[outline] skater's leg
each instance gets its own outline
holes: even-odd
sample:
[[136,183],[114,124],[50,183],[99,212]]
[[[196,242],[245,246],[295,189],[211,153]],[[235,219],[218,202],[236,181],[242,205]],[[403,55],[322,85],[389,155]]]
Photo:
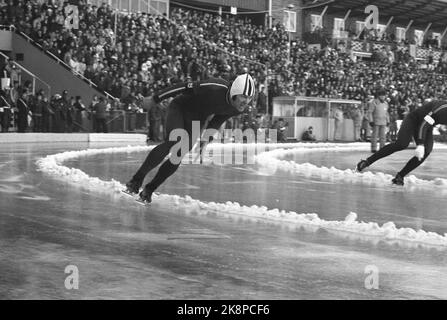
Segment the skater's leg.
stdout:
[[[191,151],[196,141],[200,137],[201,132],[194,132],[195,135],[193,135],[192,124],[192,119],[190,114],[184,112],[184,127],[187,133],[187,137],[183,138],[187,140],[179,140],[181,144],[187,143],[187,147],[185,148],[182,147],[174,150],[177,150],[176,154],[171,154],[171,157],[164,162],[160,167],[157,173],[154,177],[145,187],[143,191],[140,195],[143,200],[150,202],[152,193],[168,178],[173,174],[174,174],[179,167],[181,163],[181,159],[183,159],[186,154]],[[204,121],[201,121],[201,127],[203,131],[203,127]]]
[[403,122],[398,134],[398,136],[396,141],[385,146],[377,152],[366,159],[370,165],[382,158],[386,157],[396,152],[406,149],[410,143],[415,131],[415,125],[412,119],[407,117]]
[[141,185],[148,173],[162,162],[169,153],[171,148],[177,142],[173,141],[168,141],[158,145],[153,149],[150,152],[141,166],[133,177],[132,180],[138,181]]
[[161,165],[157,173],[151,181],[145,187],[148,191],[152,192],[158,188],[166,179],[176,172],[176,171],[180,165],[180,163],[175,164],[168,159]]
[[[131,181],[139,188],[143,182],[147,174],[161,163],[169,153],[171,148],[178,142],[175,141],[167,141],[158,145],[153,149],[150,152],[143,163],[140,167],[137,172],[133,177]],[[185,121],[183,112],[179,105],[174,104],[170,104],[168,108],[167,123],[167,127],[168,133],[175,129],[183,129]]]
[[398,173],[402,178],[409,174],[410,172],[414,170],[424,162],[431,152],[433,148],[433,136],[432,131],[428,131],[430,132],[427,132],[426,142],[424,143],[425,151],[424,157],[423,157],[421,161],[419,161],[417,157],[414,157],[410,159],[402,170]]
[[189,139],[189,147],[187,151],[182,148],[179,148],[176,155],[177,156],[175,160],[172,159],[172,154],[170,159],[165,160],[163,164],[161,165],[153,179],[146,185],[140,195],[141,199],[147,202],[151,202],[152,193],[168,178],[176,172],[179,167],[181,163],[181,159],[191,150],[193,145],[192,143],[192,139]]
[[400,129],[398,133],[398,137],[396,141],[387,145],[386,145],[377,152],[374,153],[369,157],[365,160],[362,160],[357,164],[356,169],[359,173],[369,166],[380,159],[390,155],[398,151],[406,149],[411,141],[414,135],[417,134],[416,129],[416,122],[411,116],[407,116],[404,120]]

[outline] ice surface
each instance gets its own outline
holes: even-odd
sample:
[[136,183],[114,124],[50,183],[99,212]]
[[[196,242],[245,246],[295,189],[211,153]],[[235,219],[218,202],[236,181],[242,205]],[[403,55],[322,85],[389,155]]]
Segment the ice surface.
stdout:
[[[8,145],[0,150],[0,200],[2,204],[0,215],[0,299],[288,299],[447,299],[446,246],[410,240],[419,237],[418,231],[433,232],[441,236],[447,230],[446,199],[441,188],[392,188],[388,185],[365,183],[354,177],[352,182],[317,176],[308,177],[277,168],[271,172],[260,165],[184,165],[158,190],[162,193],[151,206],[142,206],[117,191],[138,167],[151,147],[109,149],[113,146],[124,147],[125,143],[113,144],[64,143],[60,144],[28,144]],[[369,144],[309,144],[267,145],[261,152],[299,147],[299,151],[277,159],[328,167],[333,166],[343,171],[369,152]],[[447,173],[438,170],[444,167],[446,151],[433,153],[428,161],[414,172],[415,176],[430,181],[437,177],[447,178]],[[407,150],[390,157],[367,170],[372,172],[394,173],[413,151]],[[66,290],[64,286],[64,268],[73,264],[79,267],[81,278],[79,290]],[[380,288],[376,290],[365,289],[366,266],[376,266],[380,274]],[[48,159],[47,171],[37,171],[48,154],[61,154],[74,149],[73,158]],[[220,145],[210,145],[210,150],[228,148]],[[81,150],[102,148],[95,153]],[[375,236],[371,229],[383,232]],[[254,146],[244,145],[243,150]]]
[[[177,195],[154,194],[153,201],[161,206],[174,206],[199,215],[206,215],[211,212],[224,216],[235,216],[241,219],[268,221],[286,225],[303,226],[315,230],[324,229],[338,235],[356,235],[401,242],[447,247],[447,234],[442,235],[432,232],[396,227],[395,223],[390,221],[381,225],[375,222],[358,221],[357,213],[349,212],[343,221],[329,221],[320,218],[317,213],[301,213],[274,208],[270,209],[260,204],[249,206],[242,205],[237,202],[216,203],[203,201],[186,196],[182,197]],[[303,143],[286,145],[282,144],[274,145],[268,145],[268,149],[275,149],[256,155],[256,161],[266,167],[283,170],[302,175],[317,175],[322,178],[333,179],[347,183],[368,183],[389,185],[390,176],[382,173],[357,173],[350,170],[341,170],[333,168],[318,167],[308,163],[300,164],[279,159],[291,153],[310,152],[342,152],[356,150],[364,150],[368,147],[362,143],[346,144],[310,144]],[[90,176],[78,169],[64,166],[64,161],[75,159],[79,157],[91,156],[99,154],[130,153],[147,151],[152,147],[132,146],[118,148],[92,149],[66,152],[47,156],[37,161],[38,167],[45,172],[60,177],[94,191],[100,192],[111,191],[118,193],[125,188],[121,183],[115,180],[106,181]],[[447,189],[447,179],[438,179],[427,181],[411,176],[408,180],[410,187]],[[210,148],[231,148],[235,145],[211,144]]]

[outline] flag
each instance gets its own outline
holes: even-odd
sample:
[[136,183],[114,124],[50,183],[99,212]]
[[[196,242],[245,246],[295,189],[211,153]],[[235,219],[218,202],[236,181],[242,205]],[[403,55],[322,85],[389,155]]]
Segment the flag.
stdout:
[[283,23],[287,32],[296,32],[296,12],[294,11],[284,10],[284,16]]

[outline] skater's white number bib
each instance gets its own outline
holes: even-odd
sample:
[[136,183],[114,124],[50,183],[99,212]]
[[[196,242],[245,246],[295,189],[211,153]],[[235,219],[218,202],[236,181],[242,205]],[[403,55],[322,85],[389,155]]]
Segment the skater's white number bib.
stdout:
[[429,115],[428,115],[424,117],[424,120],[428,123],[433,126],[435,122],[435,120]]

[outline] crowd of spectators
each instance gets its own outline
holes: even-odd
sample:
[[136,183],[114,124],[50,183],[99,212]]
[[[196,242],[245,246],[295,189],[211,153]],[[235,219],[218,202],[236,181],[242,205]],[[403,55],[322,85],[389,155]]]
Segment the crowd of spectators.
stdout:
[[[29,36],[45,49],[62,59],[77,72],[92,80],[99,88],[112,94],[126,103],[141,96],[147,96],[159,89],[178,81],[183,81],[188,78],[195,80],[215,76],[228,77],[243,71],[245,67],[261,82],[265,80],[264,68],[260,63],[265,63],[274,55],[281,65],[280,57],[285,57],[287,34],[282,30],[270,30],[233,17],[222,20],[216,15],[175,8],[170,13],[171,19],[144,13],[115,13],[109,5],[104,3],[99,8],[82,0],[78,2],[79,20],[79,29],[66,28],[65,24],[64,10],[60,3],[49,0],[40,4],[36,1],[9,0],[0,12],[1,24],[12,24]],[[115,29],[115,14],[118,14],[117,25]],[[240,57],[231,55],[226,52],[233,52]],[[244,57],[255,62],[250,64]]]
[[[67,89],[50,97],[42,90],[33,93],[32,83],[28,80],[21,84],[12,74],[14,74],[14,63],[10,61],[2,68],[2,72],[9,74],[12,81],[12,86],[4,86],[0,91],[0,128],[1,132],[7,132],[11,129],[16,128],[18,132],[43,132],[66,133],[90,131],[92,129],[98,132],[107,132],[107,127],[106,123],[107,111],[111,108],[104,97],[94,97],[90,104],[85,105],[80,96],[70,96]],[[89,123],[93,124],[88,128],[84,127]]]
[[[294,40],[290,42],[290,57],[288,34],[279,22],[272,29],[252,23],[249,18],[230,15],[220,15],[171,6],[170,18],[143,13],[125,13],[114,11],[106,2],[98,7],[81,0],[77,3],[79,15],[79,25],[77,29],[67,28],[64,9],[68,2],[48,0],[44,1],[7,0],[5,5],[0,9],[0,24],[11,24],[29,36],[47,50],[66,62],[73,70],[91,80],[101,89],[120,99],[125,110],[141,109],[143,97],[149,96],[158,90],[179,81],[204,79],[213,76],[228,78],[238,73],[249,71],[261,85],[268,78],[269,87],[261,89],[251,113],[238,120],[239,125],[256,122],[256,112],[272,114],[272,97],[282,95],[293,95],[360,100],[365,103],[379,87],[388,89],[390,109],[396,111],[401,118],[406,112],[420,105],[425,99],[446,97],[445,74],[447,70],[447,59],[445,55],[437,65],[432,58],[423,63],[416,61],[407,50],[402,50],[395,46],[389,46],[383,51],[375,51],[369,61],[354,60],[347,50],[327,42],[324,48],[311,47],[304,41]],[[360,35],[361,39],[393,41],[386,32],[381,40],[376,30],[367,30]],[[161,118],[154,112],[154,118]]]

